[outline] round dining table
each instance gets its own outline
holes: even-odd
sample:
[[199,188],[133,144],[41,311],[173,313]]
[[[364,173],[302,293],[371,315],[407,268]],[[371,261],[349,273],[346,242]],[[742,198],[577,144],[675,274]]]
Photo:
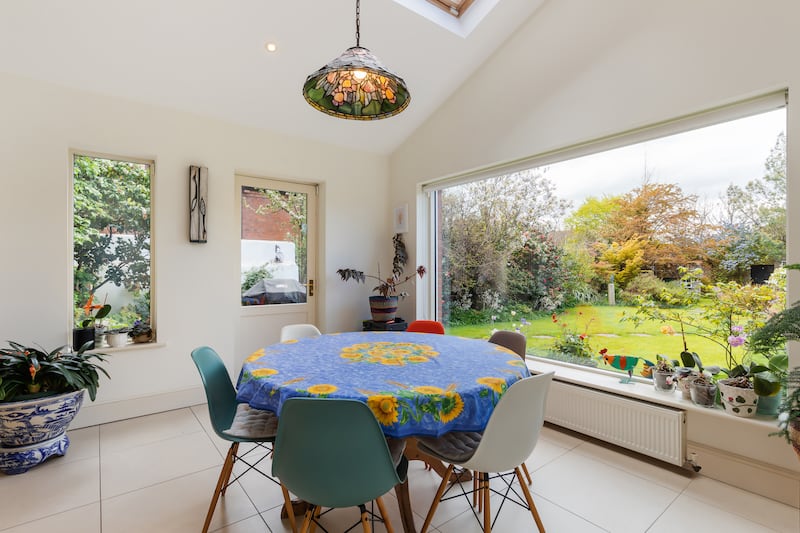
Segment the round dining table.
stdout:
[[[406,438],[413,445],[415,436],[440,436],[451,431],[483,431],[495,406],[504,392],[516,381],[530,375],[525,362],[513,351],[486,341],[439,334],[380,331],[367,331],[330,334],[288,341],[260,348],[245,359],[237,384],[237,399],[257,409],[271,410],[279,415],[284,402],[291,397],[319,397],[353,399],[365,402],[371,409],[387,437]],[[415,531],[406,484],[396,487],[405,532]]]

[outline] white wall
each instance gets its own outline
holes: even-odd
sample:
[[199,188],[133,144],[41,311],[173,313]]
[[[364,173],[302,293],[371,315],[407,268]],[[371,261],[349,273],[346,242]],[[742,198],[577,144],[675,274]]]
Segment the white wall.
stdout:
[[[679,0],[671,2],[615,0],[596,2],[585,0],[547,1],[468,82],[454,90],[452,98],[391,157],[391,195],[415,205],[415,192],[421,182],[524,158],[789,87],[790,99],[800,93],[800,68],[796,58],[800,43],[795,21],[800,20],[800,3],[793,0],[754,2],[723,0]],[[795,466],[789,447],[783,446],[775,458],[775,437],[725,430],[708,435],[689,419],[689,440],[722,450],[731,450],[727,438],[737,443],[735,453],[748,448],[747,456],[764,462]],[[790,102],[787,132],[788,197],[788,261],[800,262],[800,147],[800,114]],[[790,273],[790,301],[800,299],[800,273]],[[800,365],[800,352],[792,352],[792,366]]]
[[[240,276],[239,206],[234,184],[234,173],[321,184],[318,271],[318,323],[324,331],[356,330],[368,315],[367,288],[342,284],[334,270],[343,266],[366,268],[390,251],[391,215],[386,212],[388,171],[386,157],[323,145],[177,112],[0,74],[0,248],[2,255],[0,283],[0,338],[52,347],[70,342],[72,279],[70,207],[71,149],[156,160],[153,182],[154,295],[157,335],[162,346],[117,352],[109,357],[110,382],[102,382],[96,406],[106,405],[103,418],[122,416],[114,407],[134,398],[149,410],[176,407],[153,399],[161,395],[180,397],[178,404],[198,397],[199,376],[188,355],[195,346],[210,345],[223,354],[233,375],[253,345],[278,341],[278,326],[293,317],[241,317],[239,288]],[[207,245],[188,242],[188,168],[191,164],[209,167],[209,232]]]

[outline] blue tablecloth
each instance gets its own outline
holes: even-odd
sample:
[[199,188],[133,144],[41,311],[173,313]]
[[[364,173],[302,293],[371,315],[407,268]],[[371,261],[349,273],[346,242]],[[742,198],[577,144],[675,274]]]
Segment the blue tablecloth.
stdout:
[[279,413],[283,402],[290,397],[307,396],[357,399],[369,405],[388,437],[403,437],[415,435],[439,436],[450,431],[483,431],[496,402],[513,382],[530,375],[524,362],[512,351],[485,341],[445,335],[399,332],[356,332],[325,335],[272,345],[257,351],[246,359],[239,377],[237,399],[254,407]]

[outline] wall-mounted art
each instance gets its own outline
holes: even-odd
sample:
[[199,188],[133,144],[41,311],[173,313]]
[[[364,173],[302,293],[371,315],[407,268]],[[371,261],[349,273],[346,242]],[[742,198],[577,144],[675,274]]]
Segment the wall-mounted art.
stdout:
[[207,219],[208,197],[208,167],[190,166],[190,225],[189,236],[190,242],[194,242],[203,243],[207,242]]
[[408,205],[405,204],[394,209],[393,226],[393,233],[404,233],[408,231]]

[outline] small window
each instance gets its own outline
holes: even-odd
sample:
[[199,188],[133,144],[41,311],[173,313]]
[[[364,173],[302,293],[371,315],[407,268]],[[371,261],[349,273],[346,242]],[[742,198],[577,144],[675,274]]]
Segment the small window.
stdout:
[[[81,328],[84,324],[111,329],[153,326],[151,307],[151,183],[153,162],[73,154],[73,289],[74,327]],[[92,320],[99,306],[108,304],[111,308],[110,313],[96,324]]]
[[432,4],[449,13],[453,16],[457,18],[463,15],[473,2],[473,0],[427,0]]

